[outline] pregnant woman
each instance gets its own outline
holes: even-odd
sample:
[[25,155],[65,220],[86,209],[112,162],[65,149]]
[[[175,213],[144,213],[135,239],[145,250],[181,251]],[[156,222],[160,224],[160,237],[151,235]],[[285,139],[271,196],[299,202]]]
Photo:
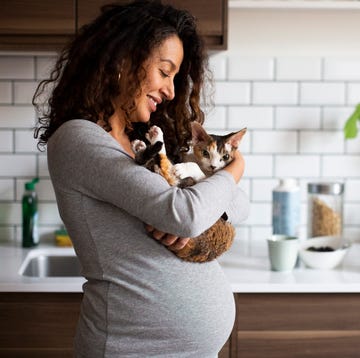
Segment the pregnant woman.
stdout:
[[[135,163],[128,135],[134,122],[153,122],[162,127],[169,144],[168,151],[175,162],[180,150],[187,149],[191,135],[190,121],[204,121],[199,103],[206,70],[206,59],[202,41],[198,34],[193,16],[187,12],[153,1],[136,1],[128,4],[103,6],[100,16],[81,29],[74,40],[62,51],[49,79],[40,83],[33,102],[42,113],[35,134],[41,147],[47,146],[48,165],[61,217],[70,235],[86,281],[74,345],[75,357],[91,358],[110,357],[174,357],[215,358],[231,332],[234,320],[234,304],[231,290],[217,261],[198,264],[184,261],[175,256],[168,246],[182,248],[189,238],[198,235],[211,226],[225,211],[233,225],[246,218],[249,201],[237,185],[243,174],[244,162],[239,152],[225,169],[191,187],[183,189],[170,186],[163,177]],[[41,108],[44,94],[50,94],[45,106]]]

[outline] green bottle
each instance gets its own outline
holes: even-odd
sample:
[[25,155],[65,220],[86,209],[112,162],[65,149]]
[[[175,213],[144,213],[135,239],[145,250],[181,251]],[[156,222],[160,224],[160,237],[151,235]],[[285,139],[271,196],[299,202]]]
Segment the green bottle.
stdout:
[[38,224],[38,216],[37,199],[37,195],[35,189],[35,184],[40,180],[37,178],[35,178],[30,182],[25,183],[25,191],[22,200],[22,247],[31,247],[35,246],[39,243]]

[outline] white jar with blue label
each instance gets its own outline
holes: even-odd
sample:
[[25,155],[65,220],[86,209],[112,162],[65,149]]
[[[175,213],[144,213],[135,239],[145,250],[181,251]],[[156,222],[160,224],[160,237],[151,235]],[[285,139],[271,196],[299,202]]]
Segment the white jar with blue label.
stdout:
[[300,188],[298,185],[296,180],[292,178],[288,178],[286,179],[280,179],[279,185],[273,190],[272,195],[273,204],[272,211],[272,218],[273,234],[277,234],[291,236],[299,236],[300,218]]

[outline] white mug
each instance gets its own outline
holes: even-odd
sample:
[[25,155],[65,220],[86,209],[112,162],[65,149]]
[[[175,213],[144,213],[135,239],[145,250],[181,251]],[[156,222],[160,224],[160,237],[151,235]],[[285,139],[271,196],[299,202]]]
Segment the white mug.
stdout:
[[298,254],[298,237],[283,235],[273,235],[267,239],[269,256],[271,266],[271,270],[276,271],[291,271],[295,266],[297,260]]

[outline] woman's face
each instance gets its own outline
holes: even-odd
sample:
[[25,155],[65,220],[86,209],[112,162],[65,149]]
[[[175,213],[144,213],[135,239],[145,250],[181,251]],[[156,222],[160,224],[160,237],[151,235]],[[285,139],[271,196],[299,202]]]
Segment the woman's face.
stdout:
[[135,99],[136,106],[136,110],[131,114],[131,122],[148,122],[150,118],[151,113],[156,111],[157,106],[164,100],[171,100],[175,97],[174,86],[174,78],[180,68],[183,58],[183,46],[181,40],[175,35],[165,40],[160,46],[155,49],[149,59],[145,62],[144,66],[147,74],[141,88],[141,95]]

